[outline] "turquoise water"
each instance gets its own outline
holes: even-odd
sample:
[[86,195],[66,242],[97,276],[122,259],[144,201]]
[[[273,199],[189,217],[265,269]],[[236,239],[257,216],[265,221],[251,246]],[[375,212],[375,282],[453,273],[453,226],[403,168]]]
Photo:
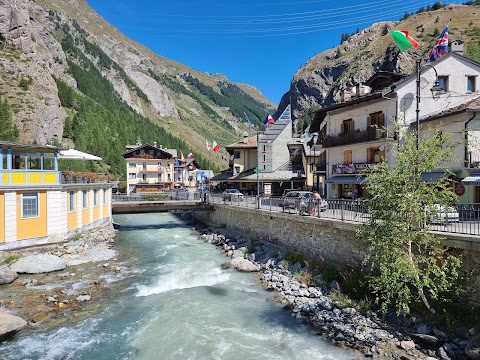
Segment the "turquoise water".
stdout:
[[177,217],[166,213],[115,216],[114,221],[123,225],[118,237],[116,248],[122,256],[122,265],[129,269],[116,279],[111,279],[111,291],[102,301],[101,309],[86,320],[72,321],[69,326],[45,330],[41,328],[17,334],[14,340],[0,347],[0,358],[11,359],[250,359],[310,359],[354,359],[354,352],[336,348],[330,343],[317,336],[312,328],[293,318],[277,302],[269,300],[273,294],[260,287],[255,274],[239,273],[235,270],[221,270],[220,265],[228,259],[217,252],[214,246],[197,239],[198,234]]

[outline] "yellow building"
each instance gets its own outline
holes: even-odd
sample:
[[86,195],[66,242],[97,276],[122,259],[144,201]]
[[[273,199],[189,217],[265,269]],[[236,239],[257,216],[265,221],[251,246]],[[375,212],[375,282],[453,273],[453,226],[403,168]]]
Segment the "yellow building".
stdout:
[[52,146],[33,145],[14,142],[0,141],[0,250],[43,244],[62,241],[77,231],[81,232],[106,222],[111,222],[111,189],[113,185],[107,177],[100,178],[96,176],[69,179],[58,170],[58,156],[60,149]]

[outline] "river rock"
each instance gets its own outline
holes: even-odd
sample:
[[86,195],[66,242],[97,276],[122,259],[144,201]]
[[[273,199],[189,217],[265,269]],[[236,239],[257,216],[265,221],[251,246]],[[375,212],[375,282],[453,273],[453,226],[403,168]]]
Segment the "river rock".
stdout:
[[37,254],[23,257],[18,260],[10,266],[11,270],[12,270],[18,273],[26,273],[31,274],[46,273],[54,271],[62,270],[66,268],[67,264],[65,260],[51,254]]
[[80,302],[87,301],[91,300],[91,296],[89,295],[81,295],[77,297],[76,300]]
[[427,344],[433,345],[438,343],[438,339],[434,336],[425,334],[413,334],[412,336],[421,341]]
[[476,335],[478,336],[473,337],[468,344],[465,349],[465,353],[469,360],[480,360],[480,335]]
[[18,274],[14,271],[8,268],[4,267],[3,267],[1,268],[0,269],[0,285],[3,284],[8,284],[13,282],[18,276]]
[[226,269],[233,268],[234,268],[241,272],[254,272],[259,271],[259,267],[257,265],[246,259],[237,257],[230,260],[223,264],[222,267]]
[[8,313],[4,311],[0,310],[0,342],[5,340],[12,336],[26,326],[27,322],[21,318],[17,316]]

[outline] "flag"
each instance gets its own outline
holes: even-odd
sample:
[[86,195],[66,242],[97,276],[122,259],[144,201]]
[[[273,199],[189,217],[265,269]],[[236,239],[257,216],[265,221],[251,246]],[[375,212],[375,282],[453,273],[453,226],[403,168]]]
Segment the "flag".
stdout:
[[274,121],[273,117],[269,114],[268,115],[264,121],[264,124],[268,126],[269,126],[274,123]]
[[192,152],[190,152],[187,157],[190,159],[194,159],[192,158],[194,157]]
[[448,25],[447,25],[436,42],[432,49],[428,55],[428,57],[427,62],[431,62],[437,60],[442,56],[448,53]]
[[[220,147],[215,140],[213,140],[212,147],[213,151],[215,152],[219,150],[220,148]],[[248,117],[247,118],[248,120]]]
[[[250,120],[247,114],[244,112],[246,119],[251,128],[255,130],[255,128],[251,121]],[[216,151],[215,148],[214,151]]]
[[185,160],[184,156],[181,150],[180,153],[180,160],[183,161]]
[[206,144],[207,150],[208,151],[210,152],[211,150],[210,143],[209,145],[208,140],[206,140]]
[[412,47],[413,46],[416,50],[418,47],[418,42],[414,40],[410,35],[409,37],[409,32],[406,30],[394,30],[389,32],[397,46],[399,47],[400,51],[404,51]]

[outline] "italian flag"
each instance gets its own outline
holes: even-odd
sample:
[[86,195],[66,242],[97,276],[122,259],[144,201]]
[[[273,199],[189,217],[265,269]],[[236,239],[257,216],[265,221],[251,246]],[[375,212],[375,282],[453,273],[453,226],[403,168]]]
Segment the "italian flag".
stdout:
[[214,139],[212,145],[212,150],[215,152],[219,150],[220,148],[220,147]]
[[409,32],[406,30],[395,30],[389,32],[397,46],[399,47],[400,51],[404,51],[408,49],[413,46],[416,50],[418,47],[418,42],[414,40],[410,35],[409,37]]

